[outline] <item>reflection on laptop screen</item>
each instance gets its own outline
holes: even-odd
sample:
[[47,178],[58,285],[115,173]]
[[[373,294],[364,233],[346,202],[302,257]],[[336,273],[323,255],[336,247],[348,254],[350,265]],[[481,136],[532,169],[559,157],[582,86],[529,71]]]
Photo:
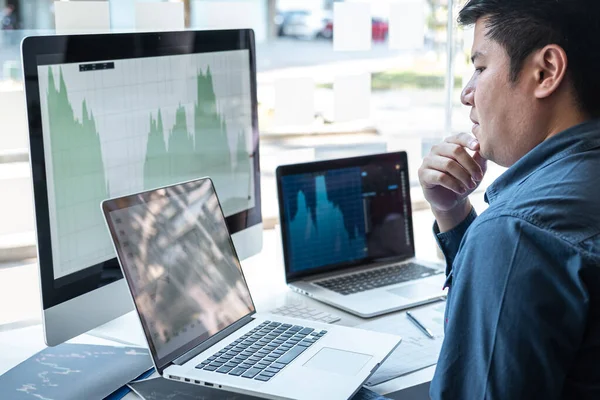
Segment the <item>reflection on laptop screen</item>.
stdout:
[[407,203],[408,178],[405,167],[395,161],[390,163],[369,164],[358,167],[346,168],[283,176],[281,180],[285,221],[283,225],[286,230],[289,269],[290,273],[315,269],[326,266],[340,265],[367,260],[376,260],[402,256],[410,253],[412,249]]
[[109,218],[120,260],[133,294],[138,311],[151,336],[149,338],[159,358],[174,352],[193,340],[206,339],[255,310],[229,235],[219,203],[210,180],[199,180],[133,196],[117,199],[118,209],[110,211]]

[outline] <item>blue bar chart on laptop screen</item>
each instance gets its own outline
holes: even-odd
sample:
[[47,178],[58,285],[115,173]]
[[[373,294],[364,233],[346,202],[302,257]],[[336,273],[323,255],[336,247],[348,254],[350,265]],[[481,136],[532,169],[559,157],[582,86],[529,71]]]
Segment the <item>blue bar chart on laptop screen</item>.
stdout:
[[285,195],[288,225],[288,238],[292,270],[301,271],[328,264],[335,264],[364,258],[366,254],[365,220],[363,207],[361,173],[360,167],[328,171],[323,174],[306,174],[286,176],[282,182]]
[[407,258],[413,255],[408,173],[403,163],[397,160],[389,162],[374,162],[355,167],[331,169],[283,176],[281,181],[284,207],[284,221],[282,225],[286,235],[286,260],[291,272],[300,272],[325,267],[341,267],[366,261],[376,262],[402,257]]

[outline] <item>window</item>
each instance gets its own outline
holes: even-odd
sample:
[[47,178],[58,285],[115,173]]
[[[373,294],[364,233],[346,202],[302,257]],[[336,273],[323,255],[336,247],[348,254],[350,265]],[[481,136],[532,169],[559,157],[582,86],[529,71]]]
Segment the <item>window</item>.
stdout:
[[[277,205],[274,171],[278,164],[397,150],[408,151],[413,199],[419,210],[425,206],[418,184],[417,173],[422,157],[433,143],[439,142],[448,132],[471,131],[468,110],[460,104],[459,95],[463,84],[472,71],[468,58],[470,52],[469,33],[455,28],[449,36],[447,29],[449,0],[405,0],[401,2],[389,0],[356,1],[310,0],[185,0],[182,7],[185,29],[253,27],[256,34],[263,214],[266,229],[277,224]],[[54,34],[56,6],[52,0],[4,0],[1,13],[0,54],[0,192],[9,196],[0,196],[0,262],[15,262],[21,266],[23,259],[35,257],[35,237],[27,147],[27,129],[21,71],[20,42],[27,35]],[[136,27],[136,5],[134,0],[108,0],[109,11],[101,22],[115,31],[130,31]],[[33,291],[37,290],[34,269],[18,268]],[[451,35],[455,54],[452,72],[448,68],[446,42]],[[446,87],[448,73],[455,75],[449,97]],[[345,25],[344,15],[355,15],[350,29]],[[168,25],[172,22],[158,19],[156,23]]]

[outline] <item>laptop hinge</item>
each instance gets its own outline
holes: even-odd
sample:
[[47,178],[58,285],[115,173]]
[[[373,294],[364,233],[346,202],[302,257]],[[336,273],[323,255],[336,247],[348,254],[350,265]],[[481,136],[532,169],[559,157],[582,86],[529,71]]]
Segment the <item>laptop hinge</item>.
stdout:
[[182,365],[212,346],[230,335],[250,322],[254,320],[253,316],[255,312],[244,317],[227,328],[219,332],[181,356],[171,362],[176,365]]

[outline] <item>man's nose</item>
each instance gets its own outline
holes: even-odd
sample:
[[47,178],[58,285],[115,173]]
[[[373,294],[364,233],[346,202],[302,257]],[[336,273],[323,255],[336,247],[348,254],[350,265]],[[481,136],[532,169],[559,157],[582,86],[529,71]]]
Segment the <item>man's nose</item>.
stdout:
[[461,94],[461,101],[463,105],[468,106],[474,106],[474,97],[475,89],[474,78],[471,78],[467,84],[464,88]]

